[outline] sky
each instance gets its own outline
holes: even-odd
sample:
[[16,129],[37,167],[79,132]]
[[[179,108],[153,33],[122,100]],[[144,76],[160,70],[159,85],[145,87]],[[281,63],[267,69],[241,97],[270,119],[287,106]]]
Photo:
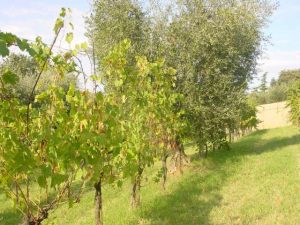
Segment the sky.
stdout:
[[269,82],[273,78],[278,78],[280,71],[286,69],[295,69],[300,68],[300,28],[299,24],[300,18],[300,0],[280,0],[278,9],[274,13],[270,20],[269,26],[265,30],[266,34],[270,36],[270,43],[267,47],[264,54],[259,62],[260,64],[259,68],[260,72],[258,75],[260,75],[266,72],[268,73],[267,77]]
[[84,36],[85,29],[84,22],[84,16],[87,16],[90,8],[90,4],[88,0],[0,0],[0,30],[17,34],[21,37],[33,40],[37,36],[41,36],[45,42],[51,42],[53,35],[52,29],[59,12],[62,7],[71,8],[72,12],[71,20],[75,27],[74,30],[75,35],[74,38],[74,42],[81,42],[87,40]]
[[[84,35],[85,32],[84,17],[89,14],[90,4],[90,0],[0,0],[0,30],[14,33],[23,38],[32,40],[37,36],[41,36],[46,43],[50,43],[53,36],[52,28],[61,7],[70,7],[72,10],[72,21],[75,27],[74,34],[74,43],[78,43],[87,41]],[[270,38],[270,42],[266,47],[263,55],[259,62],[257,78],[252,85],[254,87],[258,85],[261,75],[266,72],[268,73],[267,77],[269,82],[273,78],[278,78],[280,71],[284,69],[293,69],[300,68],[300,27],[298,24],[300,20],[300,0],[279,0],[279,6],[270,19],[270,23],[264,31]]]

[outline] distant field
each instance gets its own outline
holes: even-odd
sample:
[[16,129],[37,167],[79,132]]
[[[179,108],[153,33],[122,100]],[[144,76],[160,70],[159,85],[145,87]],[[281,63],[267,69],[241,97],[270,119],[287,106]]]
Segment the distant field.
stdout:
[[[300,134],[293,126],[275,129],[258,131],[247,137],[243,138],[233,145],[231,151],[222,151],[210,153],[209,158],[200,161],[194,154],[193,146],[187,149],[192,161],[182,176],[174,176],[169,180],[167,191],[163,192],[159,184],[152,181],[154,171],[148,171],[148,181],[143,182],[142,197],[143,204],[140,210],[132,211],[129,207],[129,184],[125,184],[122,189],[106,187],[104,191],[104,201],[105,225],[192,225],[213,224],[217,225],[226,224],[255,225],[294,225],[299,224],[300,218],[300,167]],[[94,215],[93,210],[93,191],[87,191],[79,204],[68,210],[67,205],[63,205],[52,213],[49,220],[43,224],[52,225],[88,225],[93,224]],[[9,202],[0,194],[0,225],[13,225],[18,224],[19,218]]]
[[258,129],[269,129],[274,128],[283,127],[291,125],[289,114],[290,108],[288,107],[286,102],[276,102],[278,103],[267,104],[261,105],[257,107],[257,117],[262,122],[258,124]]

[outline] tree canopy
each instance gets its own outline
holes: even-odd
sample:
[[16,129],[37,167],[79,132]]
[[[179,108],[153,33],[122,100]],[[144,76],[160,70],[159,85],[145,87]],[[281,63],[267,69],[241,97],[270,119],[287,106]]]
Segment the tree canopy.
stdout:
[[[125,179],[130,179],[132,185],[131,192],[131,207],[138,207],[140,203],[140,191],[145,170],[157,161],[161,161],[161,168],[157,176],[158,180],[162,179],[164,189],[167,176],[167,158],[170,157],[180,172],[184,161],[188,161],[184,151],[184,142],[189,141],[196,143],[200,156],[207,155],[209,151],[229,149],[229,143],[235,138],[248,133],[257,126],[255,106],[248,101],[246,92],[248,84],[256,70],[257,61],[266,38],[262,30],[274,7],[267,1],[254,0],[248,1],[183,0],[174,2],[170,5],[161,2],[155,7],[150,7],[151,12],[145,12],[142,2],[131,0],[95,0],[92,5],[92,13],[86,21],[89,44],[79,44],[65,52],[54,53],[53,47],[61,35],[70,44],[73,38],[73,25],[65,21],[70,10],[63,8],[54,25],[54,38],[51,46],[45,45],[39,37],[33,43],[9,33],[0,32],[0,54],[4,62],[1,68],[0,83],[0,124],[3,128],[0,132],[0,156],[1,186],[10,198],[15,200],[24,216],[25,224],[38,225],[48,217],[48,213],[64,199],[68,200],[70,207],[80,201],[83,186],[87,185],[95,189],[95,219],[97,225],[103,225],[102,204],[102,185],[121,186]],[[91,76],[86,77],[76,60],[78,51],[90,54],[93,71]],[[69,74],[84,77],[95,85],[94,90],[76,88],[76,81],[68,80]],[[29,56],[17,56],[11,53],[11,46],[16,46]],[[27,95],[26,101],[18,96],[18,91]],[[34,187],[40,189],[39,196],[33,194]],[[97,86],[104,87],[101,91],[97,90]],[[75,188],[75,182],[79,182],[79,187]]]

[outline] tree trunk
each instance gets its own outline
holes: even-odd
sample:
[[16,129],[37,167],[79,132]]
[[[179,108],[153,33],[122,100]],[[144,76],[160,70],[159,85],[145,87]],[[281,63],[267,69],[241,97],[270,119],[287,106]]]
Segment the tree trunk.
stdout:
[[23,218],[22,225],[30,225],[30,217],[29,219],[27,215]]
[[182,152],[180,144],[179,146],[179,169],[181,175],[182,173]]
[[143,170],[143,168],[139,167],[138,172],[138,173],[135,178],[134,181],[132,188],[131,197],[131,208],[134,208],[132,209],[139,207],[141,203],[140,193],[141,185],[141,181]]
[[198,148],[198,152],[200,160],[202,157],[203,159],[203,146],[202,146]]
[[42,219],[41,221],[34,217],[30,215],[26,215],[24,218],[23,223],[21,224],[26,225],[41,225]]
[[163,176],[162,185],[164,191],[165,189],[165,188],[167,177],[167,156],[168,158],[167,154],[164,154],[163,158],[162,156],[162,168]]
[[15,183],[15,187],[16,201],[17,205],[19,202],[19,189],[16,181]]
[[[29,205],[27,205],[27,214],[24,220],[24,224],[26,225],[30,225],[34,223],[32,223],[32,218],[30,210]],[[26,184],[26,196],[28,203],[29,201],[30,194],[29,196],[30,189],[29,191],[30,187],[29,189],[30,181],[29,183],[29,178],[27,175]]]
[[96,225],[103,225],[103,221],[102,202],[102,179],[100,175],[99,181],[94,185],[95,189],[95,217]]
[[176,159],[177,162],[179,156],[179,161],[180,162],[176,163],[176,169],[180,169],[179,170],[181,174],[183,173],[182,168],[183,161],[184,159],[187,163],[188,162],[187,157],[187,156],[184,151],[184,147],[179,138],[177,138],[175,142],[176,146],[177,154],[178,152],[178,157]]

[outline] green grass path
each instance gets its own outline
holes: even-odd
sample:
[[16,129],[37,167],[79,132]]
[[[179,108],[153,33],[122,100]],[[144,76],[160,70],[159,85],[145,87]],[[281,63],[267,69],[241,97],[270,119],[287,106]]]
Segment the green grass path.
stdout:
[[[232,225],[236,224],[245,225],[265,224],[272,225],[300,225],[300,133],[294,127],[286,127],[277,129],[258,131],[233,144],[231,151],[221,151],[210,153],[208,158],[204,160],[198,160],[191,146],[188,150],[193,160],[182,176],[174,176],[169,179],[167,191],[162,191],[160,185],[152,181],[153,175],[152,171],[148,171],[148,176],[142,189],[142,198],[143,204],[140,210],[132,211],[129,207],[129,191],[130,187],[128,183],[121,189],[109,187],[105,187],[104,194],[104,203],[105,225],[200,225],[205,224]],[[93,191],[87,191],[81,200],[81,204],[75,205],[70,209],[65,205],[61,206],[51,214],[50,219],[43,224],[48,225],[92,225],[94,217],[93,206]],[[0,194],[0,225],[13,225],[18,224],[18,216],[4,196]]]

